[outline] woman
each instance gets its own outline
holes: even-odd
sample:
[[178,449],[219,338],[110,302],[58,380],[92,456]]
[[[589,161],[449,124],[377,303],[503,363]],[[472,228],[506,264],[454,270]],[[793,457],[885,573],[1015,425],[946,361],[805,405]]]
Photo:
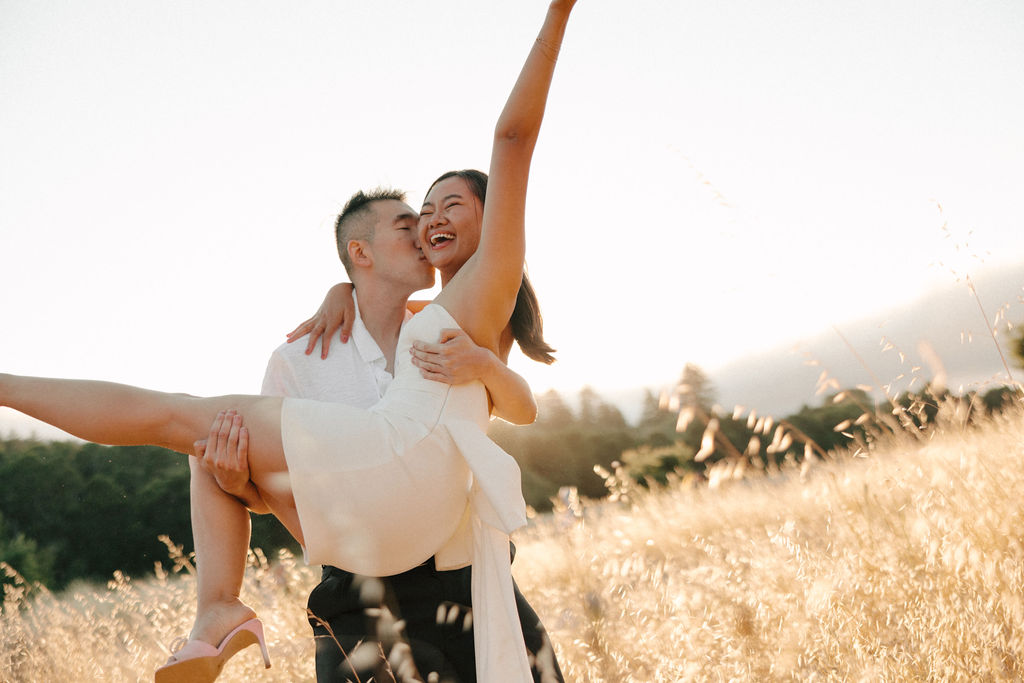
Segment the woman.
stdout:
[[[251,475],[260,497],[305,548],[311,562],[335,565],[364,575],[386,575],[403,571],[435,555],[440,568],[472,562],[478,678],[482,681],[532,680],[512,600],[507,534],[526,522],[517,465],[482,433],[487,420],[486,397],[480,384],[453,387],[421,378],[419,369],[403,356],[415,340],[436,341],[444,328],[460,328],[477,344],[497,354],[508,341],[505,333],[523,277],[525,199],[529,168],[559,47],[574,0],[552,0],[542,28],[496,126],[490,169],[490,186],[482,213],[479,246],[447,280],[437,298],[404,327],[398,346],[395,379],[381,403],[369,411],[302,400],[247,396],[204,398],[167,394],[103,382],[0,376],[0,405],[14,408],[89,441],[120,445],[149,443],[188,453],[221,411],[236,410],[245,417]],[[224,631],[218,647],[193,639],[190,650],[164,669],[164,679],[214,675],[229,655],[263,636],[258,620],[248,619]],[[477,203],[457,205],[456,178],[440,181],[427,196],[436,213],[465,218]],[[343,488],[333,486],[329,497],[322,486],[324,462],[341,463]],[[445,250],[440,222],[431,227],[429,210],[420,229],[438,252]],[[366,455],[376,456],[372,467],[367,467]]]

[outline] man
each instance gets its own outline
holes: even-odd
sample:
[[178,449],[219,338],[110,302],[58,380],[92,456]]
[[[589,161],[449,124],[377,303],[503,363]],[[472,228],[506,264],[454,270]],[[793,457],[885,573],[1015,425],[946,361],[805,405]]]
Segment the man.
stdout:
[[[367,408],[377,402],[391,380],[395,362],[395,349],[402,323],[408,318],[407,299],[414,292],[434,285],[434,271],[419,250],[416,227],[418,214],[405,203],[405,193],[380,189],[368,193],[358,192],[349,200],[336,221],[336,239],[340,256],[355,290],[356,310],[349,342],[326,349],[324,360],[313,357],[299,345],[284,344],[272,353],[264,381],[263,394],[340,402]],[[471,568],[438,572],[431,560],[403,574],[383,579],[360,577],[333,567],[324,567],[321,582],[311,593],[308,606],[316,643],[316,670],[319,683],[350,680],[391,680],[402,667],[398,655],[411,648],[415,667],[424,678],[435,671],[441,681],[476,681],[470,599]],[[490,352],[475,346],[464,333],[446,334],[448,354],[436,356],[441,363],[478,368],[475,377],[456,371],[456,381],[479,379],[487,385],[497,412],[534,416],[536,408],[527,385]],[[535,613],[516,587],[516,600],[527,646],[535,660],[534,680],[559,681],[563,680],[548,638]],[[249,471],[242,457],[233,459],[205,453],[202,465],[212,472],[223,489],[244,500]],[[390,627],[397,618],[405,622],[403,634]],[[482,353],[490,356],[487,372],[480,370]],[[468,353],[473,355],[474,363],[465,362]]]

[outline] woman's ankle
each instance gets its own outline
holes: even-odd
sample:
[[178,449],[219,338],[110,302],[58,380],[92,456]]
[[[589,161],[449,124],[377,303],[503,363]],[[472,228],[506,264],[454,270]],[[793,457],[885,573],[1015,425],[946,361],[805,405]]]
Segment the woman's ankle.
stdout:
[[223,614],[231,614],[240,613],[246,611],[256,613],[238,597],[224,597],[222,598],[211,598],[199,601],[197,612],[199,616],[210,614],[216,615]]
[[215,646],[232,630],[240,624],[257,616],[256,612],[237,598],[233,598],[220,601],[209,602],[197,611],[197,615],[190,638],[203,641]]

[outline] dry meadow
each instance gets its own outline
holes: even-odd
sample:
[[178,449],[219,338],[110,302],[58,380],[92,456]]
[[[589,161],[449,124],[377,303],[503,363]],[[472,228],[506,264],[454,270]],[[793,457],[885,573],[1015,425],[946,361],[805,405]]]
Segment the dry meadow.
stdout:
[[[1024,678],[1024,473],[1024,417],[1013,413],[969,428],[953,409],[922,438],[888,437],[852,453],[769,474],[725,465],[713,471],[708,483],[678,482],[653,493],[612,479],[612,500],[564,506],[552,515],[538,516],[517,538],[516,578],[551,632],[567,681],[1018,681]],[[194,582],[187,559],[178,557],[148,579],[115,578],[105,587],[76,585],[58,595],[23,583],[7,587],[0,624],[0,681],[151,681],[152,671],[166,658],[168,643],[188,630],[193,615]],[[265,619],[274,668],[264,672],[255,647],[228,663],[223,681],[312,681],[312,642],[303,607],[317,574],[289,555],[268,559],[254,553],[242,595]]]

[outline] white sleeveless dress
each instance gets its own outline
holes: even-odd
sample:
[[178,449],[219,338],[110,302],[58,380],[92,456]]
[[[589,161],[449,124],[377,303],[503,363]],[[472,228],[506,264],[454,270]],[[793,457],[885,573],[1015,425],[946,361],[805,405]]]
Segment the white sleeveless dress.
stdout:
[[472,589],[477,676],[481,683],[532,681],[514,597],[510,566],[509,534],[526,523],[520,471],[515,461],[485,435],[489,417],[485,390],[480,382],[454,386],[424,379],[408,353],[413,339],[437,343],[442,329],[459,327],[443,306],[431,303],[404,325],[396,349],[395,378],[378,404],[367,410],[334,403],[285,398],[282,405],[281,436],[309,563],[331,565],[361,575],[388,576],[406,571],[434,557],[438,569],[453,569],[472,564]]

